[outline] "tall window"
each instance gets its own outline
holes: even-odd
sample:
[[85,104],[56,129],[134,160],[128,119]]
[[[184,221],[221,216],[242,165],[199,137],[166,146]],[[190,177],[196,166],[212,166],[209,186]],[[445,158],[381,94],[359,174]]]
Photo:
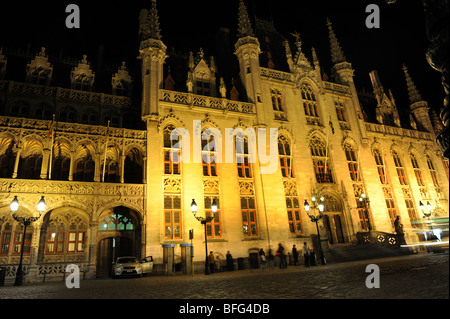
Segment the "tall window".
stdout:
[[310,142],[310,146],[316,179],[318,183],[334,183],[330,167],[330,162],[327,151],[327,147],[325,143],[321,139],[317,137],[313,137]]
[[[205,196],[204,199],[205,208],[205,212],[207,217],[209,216],[214,218],[210,221],[210,222],[206,224],[206,229],[207,237],[210,238],[217,238],[221,237],[221,213],[220,208],[219,197],[217,196]],[[217,212],[214,213],[211,208],[212,204],[215,199],[217,206]]]
[[380,182],[383,184],[388,184],[384,163],[384,161],[380,151],[376,150],[373,151],[373,152],[375,160],[377,167],[378,174],[380,179]]
[[427,163],[432,179],[433,183],[435,187],[439,187],[439,184],[436,170],[432,160],[431,159],[427,154],[426,159],[427,159]]
[[300,212],[299,201],[297,197],[292,197],[288,196],[284,199],[286,199],[286,203],[288,218],[290,233],[293,234],[300,234],[303,232],[302,225],[300,217]]
[[275,119],[280,120],[285,120],[286,118],[284,111],[284,107],[283,102],[282,95],[280,91],[276,89],[271,89],[271,96],[273,109],[274,111]]
[[175,127],[170,125],[165,128],[163,133],[164,139],[164,174],[180,175],[181,171],[180,162],[180,157],[181,153],[180,149],[175,147],[177,143],[182,141],[171,140],[171,134]]
[[75,164],[75,170],[73,176],[73,180],[76,181],[81,181],[92,182],[94,181],[95,167],[95,163],[92,158],[93,157],[89,154],[77,160]]
[[14,170],[14,166],[16,158],[16,153],[15,155],[14,150],[15,142],[9,139],[5,140],[0,140],[0,149],[3,153],[4,154],[0,154],[0,178],[11,178],[13,174]]
[[294,177],[292,158],[291,149],[291,145],[289,141],[286,137],[281,135],[278,140],[278,147],[280,163],[281,172],[283,177],[286,177],[290,178]]
[[343,102],[339,101],[335,101],[335,106],[337,114],[338,120],[338,121],[343,122],[347,122],[347,119]]
[[443,155],[441,155],[441,160],[442,158],[444,168],[447,176],[448,179],[449,177],[449,160],[443,157]]
[[4,227],[0,228],[1,231],[0,234],[0,255],[8,255],[10,250],[12,231],[12,224],[8,222],[7,222],[2,225],[0,225]]
[[316,97],[312,89],[309,85],[304,84],[301,89],[302,98],[303,100],[303,104],[307,122],[309,124],[320,123],[320,119],[318,109],[318,104],[316,98]]
[[181,196],[167,196],[167,194],[164,198],[164,233],[165,239],[181,239]]
[[[116,183],[120,182],[119,165],[116,160],[111,159],[107,159],[106,164],[105,171],[105,175],[104,182],[112,183]],[[101,177],[103,181],[103,164],[102,162],[101,171]]]
[[54,158],[53,162],[52,171],[52,180],[68,180],[69,174],[70,164],[71,158],[66,156],[61,155]]
[[404,167],[403,166],[400,156],[395,152],[393,152],[393,157],[396,168],[396,169],[400,184],[403,185],[408,185],[408,183]]
[[40,179],[41,168],[42,166],[42,161],[43,157],[42,154],[31,154],[28,156],[23,158],[21,157],[19,162],[18,173],[18,178],[21,179]]
[[389,216],[391,222],[391,226],[394,227],[394,222],[397,216],[397,211],[391,189],[390,187],[383,187],[384,197],[385,197],[385,201],[387,208]]
[[352,181],[361,181],[361,177],[359,172],[359,166],[358,159],[352,146],[348,144],[347,143],[344,147],[350,175]]
[[202,135],[202,158],[203,172],[203,176],[217,176],[217,171],[215,145],[214,135],[210,134],[207,129]]
[[241,208],[243,227],[243,233],[245,237],[258,236],[258,230],[256,218],[256,210],[255,201],[254,197],[241,197]]
[[238,172],[238,176],[241,178],[251,178],[252,176],[251,167],[249,161],[249,156],[248,139],[243,136],[239,135],[237,136],[236,137],[236,156]]
[[282,100],[282,96],[280,91],[275,89],[271,89],[271,94],[273,110],[276,111],[284,111],[283,106]]
[[410,156],[411,162],[413,167],[417,182],[419,186],[425,186],[422,175],[422,173],[415,155],[411,153]]
[[417,214],[414,204],[413,200],[409,198],[405,198],[405,202],[410,220],[411,224],[413,228],[419,228],[421,227],[420,220]]

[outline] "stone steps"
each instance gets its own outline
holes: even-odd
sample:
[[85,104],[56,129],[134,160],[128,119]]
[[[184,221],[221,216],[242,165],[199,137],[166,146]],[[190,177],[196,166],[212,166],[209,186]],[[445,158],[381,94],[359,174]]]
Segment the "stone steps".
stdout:
[[413,254],[412,250],[405,248],[393,248],[385,247],[380,245],[372,244],[356,245],[350,244],[345,245],[338,245],[330,247],[330,252],[326,254],[330,262],[343,262],[359,260],[371,259],[388,257],[401,256],[406,255]]

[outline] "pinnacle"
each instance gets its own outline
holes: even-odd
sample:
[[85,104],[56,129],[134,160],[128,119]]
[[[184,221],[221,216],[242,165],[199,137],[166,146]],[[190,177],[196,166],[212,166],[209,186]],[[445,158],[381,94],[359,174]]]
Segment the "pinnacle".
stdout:
[[336,64],[339,63],[346,62],[346,58],[338,40],[333,30],[332,25],[332,24],[329,18],[327,18],[327,25],[329,30],[329,34],[331,51],[332,62]]
[[408,69],[404,63],[403,65],[403,70],[405,74],[406,82],[408,91],[409,99],[411,104],[422,101],[422,98],[420,94],[410,76],[409,73]]
[[238,37],[241,38],[248,36],[252,36],[253,37],[254,35],[250,20],[248,16],[247,8],[246,7],[243,0],[240,0],[239,6],[238,27]]

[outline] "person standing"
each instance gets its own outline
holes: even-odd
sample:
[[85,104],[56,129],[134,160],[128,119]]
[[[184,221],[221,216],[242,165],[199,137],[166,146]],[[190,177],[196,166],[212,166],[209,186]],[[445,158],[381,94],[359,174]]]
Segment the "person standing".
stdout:
[[277,256],[278,255],[280,259],[279,268],[287,268],[286,261],[284,253],[284,247],[283,247],[280,242],[279,245],[277,252]]
[[232,256],[229,250],[226,255],[227,270],[229,271],[233,271],[234,269],[234,261]]
[[292,249],[292,253],[293,257],[294,266],[296,266],[296,264],[298,261],[298,254],[299,254],[295,244],[294,244]]
[[261,248],[259,252],[261,263],[261,269],[265,270],[264,269],[266,264],[266,258],[264,250]]
[[309,261],[310,252],[306,242],[305,241],[302,249],[302,250],[304,258],[305,267],[309,267],[310,265],[310,259]]
[[210,268],[210,272],[211,274],[214,273],[215,263],[214,256],[212,251],[210,251],[210,253],[208,257],[209,266]]

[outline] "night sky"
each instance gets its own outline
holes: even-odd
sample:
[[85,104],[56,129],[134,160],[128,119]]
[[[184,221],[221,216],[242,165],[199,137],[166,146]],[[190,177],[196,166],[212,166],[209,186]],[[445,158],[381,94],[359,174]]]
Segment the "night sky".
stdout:
[[[402,63],[407,64],[411,76],[423,98],[435,109],[441,108],[444,96],[439,73],[431,69],[425,58],[425,52],[429,44],[426,36],[423,9],[420,0],[397,0],[396,4],[387,5],[384,0],[316,0],[305,1],[279,0],[275,1],[261,0],[246,0],[250,18],[255,15],[268,20],[273,19],[276,29],[292,43],[294,39],[290,34],[296,31],[300,33],[305,55],[311,57],[311,47],[315,47],[323,70],[330,76],[331,61],[326,17],[330,17],[335,32],[340,42],[348,61],[353,64],[357,89],[372,92],[369,76],[370,70],[377,69],[385,90],[392,89],[398,108],[409,106]],[[85,53],[95,66],[99,45],[104,47],[104,63],[118,68],[124,59],[130,68],[138,69],[139,23],[139,13],[142,8],[150,8],[151,1],[75,1],[36,1],[30,2],[12,1],[0,10],[0,46],[7,48],[16,47],[38,53],[40,46],[45,46],[50,56],[68,56],[80,60]],[[162,39],[170,50],[186,52],[192,51],[196,53],[201,46],[207,56],[215,55],[214,36],[221,27],[229,28],[232,46],[236,43],[238,7],[238,0],[202,0],[180,1],[158,0],[158,8]],[[81,30],[68,30],[65,26],[65,7],[71,3],[79,4],[81,12]],[[381,11],[381,29],[367,29],[365,25],[366,14],[365,9],[369,3],[378,4]]]

